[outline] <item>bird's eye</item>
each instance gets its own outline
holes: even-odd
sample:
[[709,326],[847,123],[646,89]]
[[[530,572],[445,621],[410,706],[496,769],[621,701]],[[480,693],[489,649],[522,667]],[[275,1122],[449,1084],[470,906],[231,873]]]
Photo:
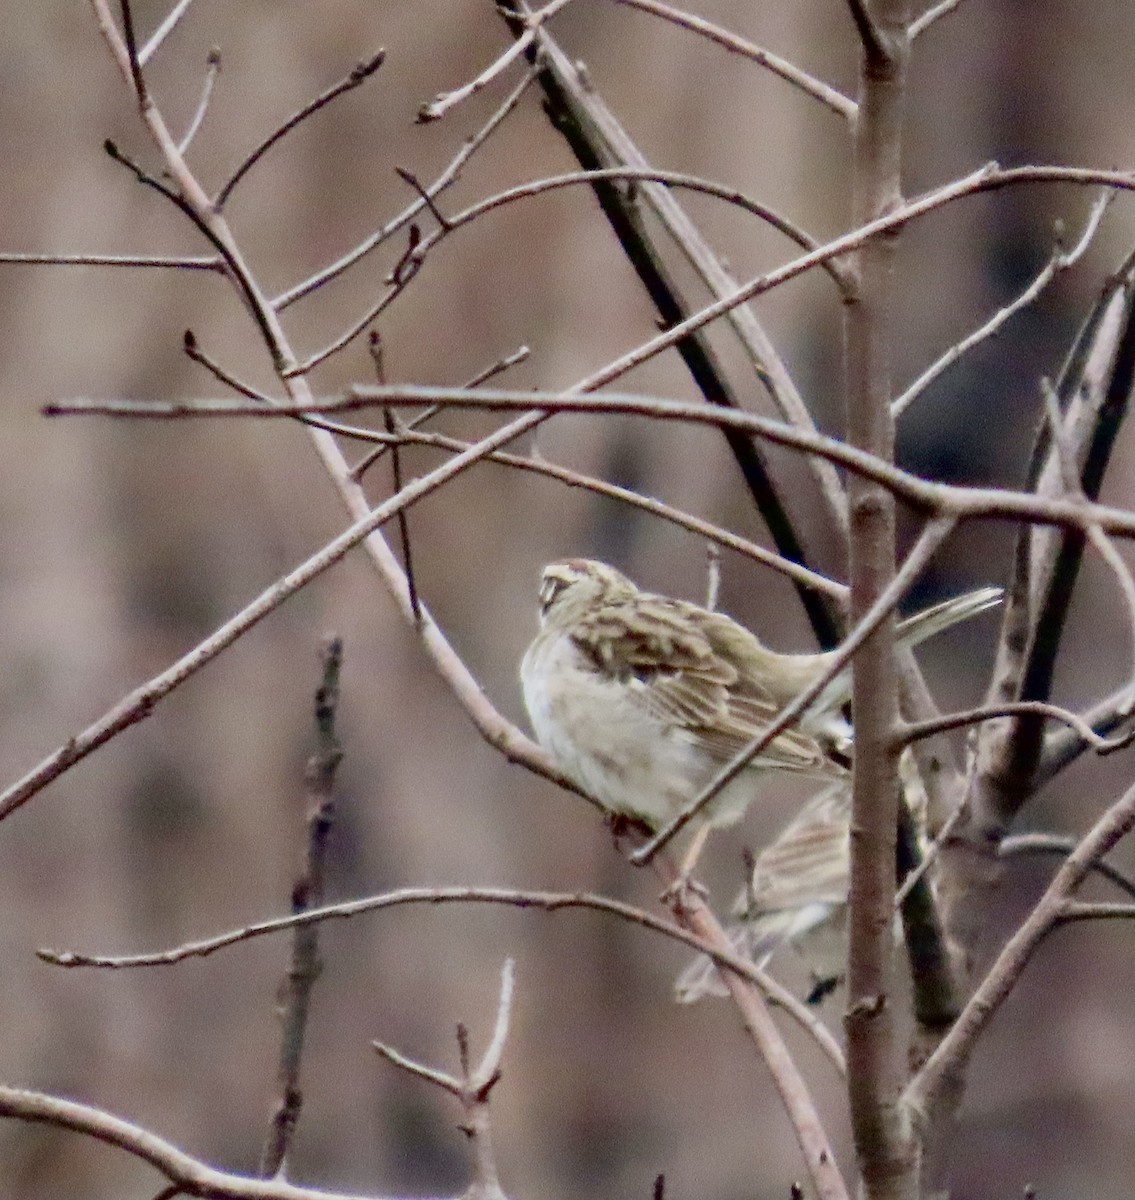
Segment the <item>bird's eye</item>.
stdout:
[[539,599],[541,615],[546,614],[552,606],[557,598],[567,585],[567,580],[553,576],[546,576],[542,582],[539,593]]

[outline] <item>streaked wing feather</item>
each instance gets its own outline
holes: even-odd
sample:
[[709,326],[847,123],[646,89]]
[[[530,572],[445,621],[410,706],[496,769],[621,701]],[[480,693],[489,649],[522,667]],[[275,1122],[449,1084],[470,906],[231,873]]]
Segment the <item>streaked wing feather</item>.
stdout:
[[799,815],[756,857],[750,885],[737,900],[736,912],[754,914],[781,909],[792,909],[810,902],[840,903],[846,900],[849,878],[850,787],[845,784],[837,784],[822,791],[807,803]]
[[[634,683],[627,693],[651,713],[690,733],[708,753],[724,764],[736,756],[776,717],[778,709],[770,695],[751,678],[740,679],[737,669],[714,648],[721,638],[715,626],[690,620],[688,605],[662,597],[639,596],[633,605],[608,605],[578,621],[571,634],[600,672]],[[764,761],[785,770],[824,774],[838,771],[815,740],[795,728],[783,732],[761,753]],[[725,617],[722,626],[745,633]]]

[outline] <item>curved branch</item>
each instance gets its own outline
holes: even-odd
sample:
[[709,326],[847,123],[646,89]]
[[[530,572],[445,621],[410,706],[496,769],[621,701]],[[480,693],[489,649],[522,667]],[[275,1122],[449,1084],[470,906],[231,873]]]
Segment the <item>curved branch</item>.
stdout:
[[170,1142],[139,1126],[96,1107],[29,1090],[0,1085],[0,1117],[45,1125],[81,1134],[122,1150],[153,1167],[174,1185],[179,1193],[216,1200],[374,1200],[374,1197],[363,1197],[298,1186],[279,1179],[266,1180],[220,1171],[189,1155]]
[[735,952],[724,935],[721,942],[707,940],[705,936],[626,903],[602,896],[579,892],[563,893],[480,887],[421,887],[400,889],[375,896],[331,904],[287,916],[267,919],[218,935],[186,943],[164,951],[122,956],[95,955],[41,948],[36,955],[47,964],[71,968],[129,969],[168,965],[197,957],[205,957],[231,946],[260,937],[330,920],[348,919],[361,914],[405,905],[486,904],[539,909],[550,913],[563,909],[590,909],[613,915],[653,932],[659,933],[709,956],[759,988],[772,1004],[782,1008],[815,1038],[837,1069],[842,1071],[842,1054],[830,1033],[805,1004],[755,964]]

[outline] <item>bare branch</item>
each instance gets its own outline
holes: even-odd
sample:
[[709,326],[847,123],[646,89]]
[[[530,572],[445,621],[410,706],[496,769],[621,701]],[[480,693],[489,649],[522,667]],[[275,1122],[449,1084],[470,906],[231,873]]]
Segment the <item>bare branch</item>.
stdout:
[[139,63],[144,66],[152,56],[160,47],[185,14],[193,0],[178,0],[144,46],[139,52],[137,56]]
[[938,20],[954,11],[960,4],[962,0],[940,0],[919,17],[912,21],[908,27],[908,36],[912,41]]
[[1085,743],[1100,754],[1107,754],[1126,747],[1135,739],[1135,733],[1112,739],[1108,739],[1097,734],[1086,720],[1073,712],[1057,705],[1038,701],[1021,701],[992,706],[978,707],[933,719],[909,724],[902,728],[896,739],[903,745],[944,732],[1000,718],[1026,714],[1044,717],[1061,722],[1076,732]]
[[428,1066],[410,1058],[391,1046],[378,1040],[372,1040],[371,1045],[380,1056],[392,1065],[406,1073],[439,1087],[460,1099],[462,1095],[463,1086],[460,1080],[446,1072]]
[[563,909],[590,909],[610,914],[655,933],[659,933],[709,956],[756,985],[774,1006],[781,1008],[816,1039],[837,1070],[842,1071],[842,1054],[828,1030],[800,1000],[754,963],[736,953],[729,942],[709,941],[696,932],[623,902],[594,894],[541,892],[518,889],[463,887],[405,888],[375,896],[335,903],[294,915],[268,919],[225,933],[157,952],[124,956],[95,955],[42,948],[35,953],[43,961],[55,966],[126,969],[168,965],[196,957],[206,957],[232,945],[313,923],[350,918],[361,914],[409,904],[435,905],[482,903],[553,912]]
[[[740,977],[731,969],[722,972],[722,980],[737,1007],[746,1028],[769,1070],[793,1128],[819,1200],[848,1200],[849,1193],[836,1163],[832,1149],[807,1087],[775,1026],[761,993],[747,981],[751,976]],[[685,928],[697,934],[701,941],[721,949],[730,948],[729,938],[708,906],[688,888],[681,888],[674,903],[675,916]],[[680,874],[666,855],[654,858],[654,869],[670,893],[680,881]],[[724,961],[714,953],[715,961]]]
[[[727,548],[781,573],[800,585],[829,595],[841,608],[846,606],[847,594],[846,586],[718,526],[636,491],[600,480],[554,463],[543,457],[522,456],[504,452],[493,452],[485,460],[560,481],[570,487],[578,487],[632,506],[697,534],[716,546]],[[394,438],[401,442],[460,452],[468,447],[468,443],[444,434],[420,431],[413,428],[416,422],[401,426]]]
[[1061,924],[1083,920],[1110,919],[1135,919],[1135,904],[1098,902],[1094,903],[1066,900],[1062,906],[1058,918]]
[[[283,996],[281,1039],[277,1077],[279,1095],[260,1161],[260,1175],[267,1178],[284,1177],[287,1157],[304,1099],[300,1087],[300,1071],[313,987],[322,970],[318,949],[318,926],[304,924],[293,929],[291,960],[280,988]],[[334,816],[334,779],[342,754],[335,730],[343,642],[338,637],[329,637],[322,646],[323,671],[315,702],[317,749],[307,763],[307,838],[303,866],[292,892],[292,913],[308,911],[323,905],[327,846]]]
[[630,369],[627,356],[560,393],[518,390],[467,391],[419,385],[353,386],[345,396],[326,401],[280,404],[271,409],[225,401],[182,401],[142,404],[114,401],[50,403],[40,410],[44,416],[103,415],[134,418],[177,419],[192,417],[291,417],[307,413],[351,411],[381,405],[397,407],[437,404],[502,411],[541,409],[540,414],[530,414],[533,428],[554,413],[620,413],[699,424],[726,425],[748,430],[774,443],[825,458],[848,471],[883,485],[915,510],[928,516],[966,520],[1009,520],[1086,531],[1094,525],[1120,537],[1135,537],[1135,513],[1103,504],[1039,498],[1032,493],[937,483],[903,470],[836,439],[808,433],[778,421],[747,412],[616,393],[589,394]]
[[[1070,727],[1051,733],[1045,740],[1034,777],[1037,790],[1065,769],[1089,748],[1091,744]],[[1084,713],[1082,717],[1097,735],[1105,736],[1129,722],[1135,710],[1135,690],[1128,684]]]
[[885,61],[891,56],[880,28],[869,8],[869,0],[847,0],[850,12],[868,61],[875,62]]
[[1093,205],[1079,242],[1070,250],[1066,250],[1058,243],[1048,261],[1034,279],[1015,299],[992,315],[985,323],[945,351],[943,355],[914,380],[891,404],[892,415],[897,418],[936,380],[967,352],[982,342],[996,335],[1012,316],[1034,302],[1048,285],[1062,272],[1076,264],[1085,252],[1098,229],[1114,193],[1104,192]]
[[[655,228],[644,219],[644,206],[657,220],[715,298],[735,292],[738,283],[668,188],[650,182],[628,194],[607,184],[594,184],[595,195],[626,255],[656,307],[665,329],[685,322],[690,312],[671,276]],[[537,38],[539,61],[546,64],[539,77],[550,119],[584,168],[623,166],[647,168],[650,164],[585,76],[582,66],[571,62],[544,30]],[[813,418],[780,354],[750,306],[744,303],[728,311],[727,318],[756,375],[778,413],[804,429],[814,429]],[[765,463],[750,444],[733,437],[729,444],[758,510],[766,521],[778,550],[787,557],[806,563],[810,558],[793,521]],[[693,331],[674,344],[706,399],[713,404],[737,404],[706,335]],[[826,463],[808,462],[831,535],[838,545],[846,539],[846,507],[841,481]],[[802,592],[799,599],[822,647],[837,642],[843,625],[818,598]],[[525,26],[509,15],[520,10],[519,0],[502,0],[499,7],[514,36]],[[841,262],[832,259],[831,275],[844,298],[850,285]],[[825,537],[825,529],[815,528],[816,539]]]
[[221,63],[220,49],[214,47],[209,53],[206,62],[206,72],[201,95],[195,113],[178,145],[179,154],[184,155],[198,132],[206,114]]
[[44,254],[9,252],[0,252],[0,263],[16,264],[148,268],[213,271],[223,273],[225,269],[224,260],[217,256],[160,256],[81,254]]
[[417,118],[419,122],[425,123],[440,119],[449,109],[485,88],[514,61],[521,57],[534,40],[541,25],[568,4],[571,0],[551,0],[543,9],[525,14],[522,19],[526,27],[524,34],[492,64],[466,85],[449,93],[442,93],[420,107]]
[[1067,900],[1091,870],[1135,825],[1135,787],[1113,804],[1087,833],[1056,874],[1039,902],[1003,949],[996,962],[970,998],[954,1026],[907,1088],[903,1103],[915,1114],[929,1112],[942,1090],[951,1087],[964,1071],[977,1041],[1021,975],[1041,941],[1062,918]]
[[[281,312],[295,302],[310,294],[346,270],[387,240],[410,221],[426,206],[420,197],[384,226],[342,257],[300,283],[274,298],[270,303],[274,310]],[[461,149],[427,190],[431,198],[436,197],[459,177],[462,168],[515,107],[535,77],[535,72],[529,72],[477,133],[467,139]]]
[[622,4],[659,17],[705,37],[728,50],[756,62],[822,104],[847,121],[853,121],[859,108],[855,101],[786,60],[700,17],[656,0],[617,0]]
[[[522,184],[478,202],[439,222],[439,228],[424,237],[419,232],[412,237],[405,252],[388,279],[391,288],[350,326],[329,343],[293,369],[293,374],[306,374],[344,348],[371,326],[378,315],[386,309],[418,271],[432,248],[453,232],[497,208],[565,187],[615,180],[645,180],[712,195],[764,219],[797,243],[810,247],[812,240],[766,206],[725,185],[682,173],[632,167],[620,167],[575,172]],[[826,267],[836,255],[821,254],[812,265]],[[279,310],[294,297],[294,292],[273,302]],[[426,201],[420,195],[419,204],[424,208]],[[425,193],[436,196],[437,187]]]
[[219,215],[237,185],[248,171],[279,141],[309,117],[345,93],[359,86],[378,70],[385,60],[385,50],[381,49],[368,59],[359,62],[347,76],[307,103],[260,143],[242,162],[218,192],[213,203],[215,210]]
[[151,1166],[185,1194],[217,1200],[376,1200],[372,1197],[353,1196],[290,1184],[283,1180],[266,1180],[218,1170],[187,1154],[170,1142],[143,1128],[96,1107],[33,1091],[0,1085],[0,1117],[43,1125],[78,1133],[119,1149]]

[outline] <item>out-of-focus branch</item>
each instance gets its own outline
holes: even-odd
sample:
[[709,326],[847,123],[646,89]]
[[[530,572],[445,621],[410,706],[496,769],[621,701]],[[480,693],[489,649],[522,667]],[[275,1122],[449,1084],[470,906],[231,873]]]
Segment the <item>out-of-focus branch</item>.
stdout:
[[941,1095],[957,1088],[980,1036],[1014,986],[1042,939],[1066,916],[1068,900],[1098,862],[1135,826],[1135,787],[1114,803],[1088,832],[1060,868],[1037,905],[1003,949],[996,962],[970,998],[956,1023],[906,1090],[903,1104],[917,1120],[930,1113]]
[[[1075,849],[1078,843],[1075,837],[1050,833],[1032,832],[1012,835],[1003,839],[998,847],[998,857],[1004,860],[1016,857],[1033,856],[1055,856],[1065,860]],[[1111,883],[1129,896],[1135,899],[1135,882],[1122,872],[1103,861],[1098,861],[1092,865],[1092,872]]]
[[[260,1163],[260,1175],[269,1178],[285,1176],[287,1155],[303,1106],[300,1071],[312,990],[321,970],[318,949],[318,925],[298,925],[293,931],[291,960],[280,991],[283,998],[281,1040],[277,1079],[279,1095]],[[342,753],[335,731],[343,643],[336,637],[329,637],[322,648],[323,671],[315,702],[317,749],[307,763],[307,836],[303,866],[292,892],[292,913],[306,912],[323,904],[326,852],[334,816],[334,778]]]
[[[1068,465],[1060,459],[1074,459],[1078,491],[1093,501],[1098,497],[1119,429],[1127,413],[1135,370],[1135,289],[1130,262],[1106,286],[1077,339],[1058,384],[1063,450],[1050,419],[1041,420],[1025,484],[1042,497],[1064,492]],[[1049,531],[1021,529],[1015,551],[1015,576],[1006,607],[1005,626],[989,698],[993,704],[1006,700],[1048,700],[1065,621],[1082,559],[1086,530]],[[981,831],[1003,831],[1037,786],[1037,772],[1044,746],[1043,721],[1039,716],[1024,716],[981,731],[974,818]]]

